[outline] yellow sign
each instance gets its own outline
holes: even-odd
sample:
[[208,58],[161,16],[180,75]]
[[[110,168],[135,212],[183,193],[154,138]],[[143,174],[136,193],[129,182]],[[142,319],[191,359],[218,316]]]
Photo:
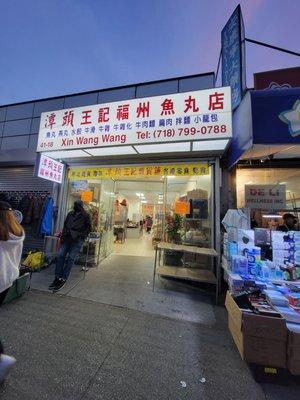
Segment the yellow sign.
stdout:
[[190,213],[190,203],[188,202],[176,201],[175,203],[175,207],[174,212],[177,214],[182,215],[186,215]]
[[174,164],[138,166],[114,167],[95,167],[73,168],[69,169],[68,176],[69,180],[92,179],[102,179],[113,178],[117,179],[122,178],[132,178],[168,176],[178,176],[209,175],[209,167],[207,163],[194,163],[192,164]]

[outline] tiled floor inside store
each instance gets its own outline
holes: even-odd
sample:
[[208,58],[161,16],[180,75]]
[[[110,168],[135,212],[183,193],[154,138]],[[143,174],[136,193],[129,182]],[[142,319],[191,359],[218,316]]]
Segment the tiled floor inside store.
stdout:
[[114,253],[120,255],[143,256],[153,257],[154,259],[155,251],[152,245],[152,237],[150,234],[144,233],[142,237],[138,239],[126,239],[126,242],[122,244],[120,243],[115,243],[114,246]]

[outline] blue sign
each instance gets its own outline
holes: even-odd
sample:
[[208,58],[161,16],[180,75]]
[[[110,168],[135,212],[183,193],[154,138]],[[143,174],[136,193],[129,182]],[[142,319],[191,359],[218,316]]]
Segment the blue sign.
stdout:
[[244,153],[254,145],[291,145],[300,144],[300,88],[290,88],[288,89],[258,90],[248,91],[240,105],[233,115],[233,138],[228,153],[228,164],[230,168],[237,162]]
[[245,66],[244,47],[244,26],[240,6],[238,6],[233,13],[223,29],[221,34],[222,48],[222,86],[231,86],[232,94],[232,108],[235,109],[240,104],[246,84],[245,71],[244,64]]
[[251,92],[252,106],[253,134],[253,144],[300,144],[300,88],[291,88],[289,89],[258,91]]

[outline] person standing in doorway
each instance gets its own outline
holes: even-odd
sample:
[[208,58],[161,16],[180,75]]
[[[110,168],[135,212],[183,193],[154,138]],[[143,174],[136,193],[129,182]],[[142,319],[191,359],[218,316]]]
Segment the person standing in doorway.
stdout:
[[58,291],[65,285],[79,252],[86,238],[91,231],[91,219],[88,213],[84,209],[83,202],[78,200],[74,202],[73,210],[67,215],[64,225],[61,238],[61,246],[58,255],[55,272],[55,280],[49,285],[49,290]]

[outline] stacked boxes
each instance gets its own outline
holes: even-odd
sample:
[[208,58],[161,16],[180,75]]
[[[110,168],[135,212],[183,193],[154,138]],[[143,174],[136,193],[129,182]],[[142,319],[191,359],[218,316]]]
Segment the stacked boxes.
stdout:
[[297,235],[295,235],[295,232],[284,232],[272,231],[272,256],[274,261],[279,264],[290,263],[295,264],[295,238],[297,238]]

